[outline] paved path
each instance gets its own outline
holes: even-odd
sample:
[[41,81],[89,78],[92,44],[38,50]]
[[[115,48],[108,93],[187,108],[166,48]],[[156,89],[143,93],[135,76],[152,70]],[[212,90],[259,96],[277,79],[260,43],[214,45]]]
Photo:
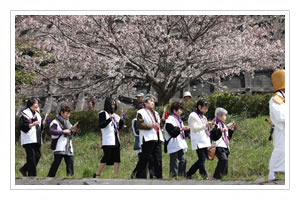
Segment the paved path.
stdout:
[[19,178],[15,179],[15,184],[18,185],[284,185],[285,181],[284,180],[268,182],[262,178],[254,181],[230,181],[208,180],[205,181],[201,180],[173,180],[141,179],[93,179],[89,178],[77,179],[52,178],[44,178],[46,179],[38,178],[28,177]]

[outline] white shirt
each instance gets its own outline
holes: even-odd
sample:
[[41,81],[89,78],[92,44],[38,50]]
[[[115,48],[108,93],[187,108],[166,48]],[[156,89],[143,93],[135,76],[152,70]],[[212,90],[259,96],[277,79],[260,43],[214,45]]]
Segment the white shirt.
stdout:
[[[33,143],[37,143],[36,127],[34,126],[27,132],[26,133],[21,130],[21,145]],[[22,112],[26,115],[23,116],[26,117],[28,119],[32,119],[34,117],[29,107]],[[42,124],[42,119],[39,113],[37,112],[35,112],[36,117],[37,115],[37,120],[40,122],[39,127],[40,128]]]
[[[118,126],[116,127],[119,128],[119,123],[120,119],[119,115],[118,115],[114,113],[114,117],[112,121],[104,128],[101,129],[102,137],[102,144],[103,146],[108,145],[115,145],[115,130],[114,126]],[[106,116],[106,120],[109,119],[109,114],[105,111],[100,111],[99,114],[102,112],[105,112]],[[117,134],[119,142],[120,142],[119,135]]]
[[[166,125],[167,123],[171,124],[175,127],[180,127],[179,121],[173,116],[171,114],[168,119],[167,118],[166,123],[164,127],[166,140],[170,140],[168,144],[167,149],[168,154],[170,154],[178,151],[182,149],[186,152],[188,147],[186,141],[184,137],[183,139],[180,133],[176,138],[171,138],[170,134],[168,133],[166,129]],[[183,121],[182,123],[181,121],[181,126],[184,127]]]
[[[140,129],[139,131],[140,141],[141,146],[143,143],[143,138],[146,142],[149,141],[153,141],[153,140],[157,141],[158,139],[157,131],[153,128],[149,130],[144,130]],[[143,118],[145,124],[151,124],[155,123],[152,121],[154,120],[152,115],[151,111],[147,112],[146,109],[141,109],[137,112],[137,116],[139,113]],[[157,122],[159,125],[159,137],[160,141],[164,141],[162,133],[160,127],[160,119],[159,115],[155,110],[155,115]]]
[[209,147],[211,146],[211,142],[210,138],[206,133],[205,131],[206,129],[207,118],[203,115],[201,116],[203,117],[201,120],[197,113],[193,112],[189,115],[188,122],[188,124],[190,128],[191,132],[191,139],[192,149],[195,150],[198,148],[204,148]]

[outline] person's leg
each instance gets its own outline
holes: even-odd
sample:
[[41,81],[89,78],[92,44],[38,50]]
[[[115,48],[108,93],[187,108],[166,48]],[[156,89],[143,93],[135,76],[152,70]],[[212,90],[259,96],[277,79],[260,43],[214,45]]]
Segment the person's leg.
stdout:
[[224,174],[224,169],[226,166],[227,161],[228,163],[228,159],[226,154],[224,150],[225,149],[221,147],[217,147],[216,150],[216,156],[218,159],[217,167],[216,168],[214,173],[213,178],[218,179],[222,179],[222,177]]
[[55,177],[56,173],[61,162],[63,156],[58,154],[59,155],[55,154],[54,155],[54,160],[50,168],[48,175],[48,177]]
[[154,146],[152,153],[154,168],[156,178],[161,179],[162,179],[162,151],[161,144],[160,142],[156,142],[155,141]]
[[208,178],[207,173],[205,169],[205,162],[207,155],[208,151],[207,153],[207,148],[200,148],[202,149],[197,149],[197,153],[199,160],[199,171],[200,175],[204,178],[203,179],[207,180]]
[[136,165],[136,166],[131,174],[131,177],[132,179],[136,177],[137,169],[138,164],[140,161],[141,153],[142,152],[138,153],[138,161]]
[[36,166],[37,166],[41,157],[41,144],[35,144],[35,149],[34,147],[35,151],[35,162]]
[[177,159],[178,155],[177,157],[178,152],[174,152],[174,153],[169,154],[170,158],[170,176],[173,178],[177,177],[178,173],[178,166]]
[[121,162],[120,157],[120,148],[118,147],[116,148],[113,149],[113,154],[114,170],[114,178],[118,178],[118,175],[120,163]]
[[34,147],[34,144],[28,144],[24,145],[24,146],[26,153],[26,162],[27,160],[26,164],[28,172],[28,176],[36,176],[36,159]]
[[150,179],[152,179],[155,175],[154,166],[153,162],[153,158],[151,154],[150,156],[148,164],[148,167]]
[[96,178],[100,177],[103,170],[106,164],[107,163],[102,163],[100,162],[98,169],[96,173],[95,179]]
[[114,178],[118,178],[118,174],[120,163],[115,162],[114,165]]
[[179,176],[185,177],[186,173],[186,160],[185,155],[183,150],[179,150],[177,154],[179,162],[178,175]]
[[74,174],[74,168],[73,170],[74,162],[74,156],[71,156],[65,155],[64,158],[66,164],[66,168],[67,176],[73,176]]
[[[200,162],[199,157],[198,159],[190,168],[186,174],[186,176],[189,180],[191,178],[194,173],[198,170],[200,165]],[[197,155],[198,157],[198,154],[196,151]]]
[[144,140],[142,146],[141,144],[142,150],[142,152],[140,161],[137,166],[137,171],[136,178],[142,178],[146,179],[147,177],[147,166],[149,162],[150,156],[152,152],[154,147],[154,143],[155,142],[151,141],[146,142]]

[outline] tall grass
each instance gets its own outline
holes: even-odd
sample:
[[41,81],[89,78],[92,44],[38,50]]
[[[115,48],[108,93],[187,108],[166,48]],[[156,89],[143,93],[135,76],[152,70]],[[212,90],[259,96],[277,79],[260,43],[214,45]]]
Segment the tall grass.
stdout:
[[[264,120],[266,116],[260,116],[256,118],[247,118],[244,116],[229,116],[228,122],[233,120],[238,124],[238,129],[234,134],[230,144],[229,168],[228,175],[224,180],[251,180],[263,177],[266,178],[268,171],[268,163],[273,148],[272,144],[268,139],[270,127]],[[75,154],[74,161],[74,170],[75,174],[72,178],[85,178],[92,177],[96,171],[103,153],[101,146],[101,142],[100,133],[89,133],[89,134],[73,138],[73,145]],[[128,179],[137,162],[137,156],[133,148],[133,143],[134,139],[133,134],[121,133],[121,163],[119,173],[119,178]],[[50,142],[48,141],[42,145],[42,156],[37,168],[39,177],[46,177],[53,160],[53,154],[50,148]],[[22,177],[18,170],[25,162],[25,151],[18,143],[15,148],[16,150],[16,159],[15,167],[16,177]],[[187,140],[189,148],[186,153],[187,165],[187,171],[197,159],[196,151],[191,150],[190,140]],[[169,155],[163,152],[163,175],[164,179],[169,179]],[[206,161],[206,169],[211,179],[217,163],[217,158],[212,161]],[[106,166],[102,174],[101,178],[114,178],[113,166]],[[61,177],[66,178],[66,168],[63,160],[57,172],[56,177]],[[201,179],[198,172],[192,177],[195,179]]]

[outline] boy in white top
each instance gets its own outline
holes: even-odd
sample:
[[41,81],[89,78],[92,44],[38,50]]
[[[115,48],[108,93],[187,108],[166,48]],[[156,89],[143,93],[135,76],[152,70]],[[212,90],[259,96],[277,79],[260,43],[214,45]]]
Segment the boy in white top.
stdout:
[[207,173],[205,169],[205,161],[207,157],[208,151],[208,149],[211,145],[210,134],[207,128],[211,126],[211,122],[208,122],[206,117],[205,116],[208,110],[210,104],[207,100],[203,99],[200,99],[197,103],[197,105],[193,112],[189,115],[188,122],[191,132],[191,139],[192,149],[196,151],[198,156],[198,160],[194,163],[188,171],[186,175],[186,176],[189,180],[195,172],[199,169],[199,172],[203,179],[206,180],[208,179]]
[[[170,156],[170,176],[174,178],[178,176],[185,176],[186,166],[186,159],[184,153],[185,152],[186,152],[188,147],[185,139],[187,135],[187,131],[189,131],[189,127],[188,126],[184,126],[183,122],[180,117],[182,113],[184,106],[183,104],[178,102],[173,102],[170,109],[171,114],[167,120],[164,128],[165,130],[165,136],[167,143],[167,151]],[[178,165],[177,160],[179,160],[179,167],[178,169]]]
[[273,144],[274,148],[270,159],[269,166],[269,173],[268,180],[272,181],[276,179],[275,172],[285,172],[285,70],[276,70],[272,75],[272,81],[274,89],[274,94],[269,103],[270,117],[271,121],[274,126],[273,139]]

